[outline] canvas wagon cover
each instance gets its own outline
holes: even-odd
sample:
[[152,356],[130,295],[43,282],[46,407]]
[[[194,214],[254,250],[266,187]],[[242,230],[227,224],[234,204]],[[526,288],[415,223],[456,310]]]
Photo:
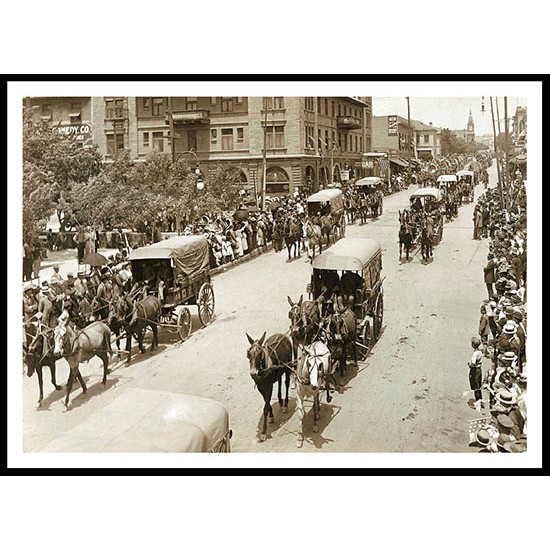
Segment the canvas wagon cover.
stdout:
[[417,198],[429,197],[433,198],[437,200],[441,200],[441,191],[436,188],[421,188],[416,191],[410,196],[410,200]]
[[308,197],[307,200],[308,203],[321,202],[329,202],[333,200],[338,197],[342,196],[342,191],[338,189],[324,189],[313,194]]
[[354,185],[357,187],[370,186],[375,186],[380,185],[384,183],[384,181],[381,177],[369,176],[371,177],[366,177],[356,181]]
[[206,398],[165,391],[133,388],[126,391],[111,403],[92,415],[78,426],[66,432],[43,449],[43,452],[209,452],[224,438],[229,428],[229,416],[226,408],[219,402]]
[[129,258],[132,263],[141,261],[152,260],[173,259],[173,267],[182,272],[190,278],[196,274],[209,268],[209,247],[207,239],[204,235],[193,235],[191,236],[177,236],[143,247],[135,249],[131,252]]
[[361,271],[375,255],[381,252],[380,244],[371,239],[363,238],[343,238],[338,241],[323,253],[313,259],[312,266],[315,269],[321,269]]

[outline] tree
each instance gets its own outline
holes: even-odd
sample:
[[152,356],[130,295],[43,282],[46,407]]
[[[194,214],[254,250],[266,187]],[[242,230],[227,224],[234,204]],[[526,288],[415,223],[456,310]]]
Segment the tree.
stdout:
[[[39,222],[49,217],[69,193],[73,184],[87,182],[102,171],[102,159],[97,147],[85,148],[70,136],[59,132],[44,121],[34,122],[32,116],[32,109],[24,107],[23,114],[23,228],[25,237],[33,238],[39,230]],[[63,209],[67,209],[67,205],[62,205]]]

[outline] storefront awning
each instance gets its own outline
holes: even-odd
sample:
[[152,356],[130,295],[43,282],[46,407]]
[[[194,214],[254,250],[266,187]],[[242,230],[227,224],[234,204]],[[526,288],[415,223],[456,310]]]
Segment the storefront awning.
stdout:
[[392,158],[391,157],[390,162],[394,162],[393,163],[403,167],[408,167],[408,163],[404,160],[397,158]]

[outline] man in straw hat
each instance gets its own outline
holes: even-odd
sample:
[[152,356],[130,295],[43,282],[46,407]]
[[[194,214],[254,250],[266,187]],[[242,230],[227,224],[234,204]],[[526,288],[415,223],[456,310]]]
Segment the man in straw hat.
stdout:
[[479,348],[481,344],[481,340],[475,336],[471,340],[471,345],[474,351],[470,359],[467,364],[469,368],[469,377],[470,389],[474,391],[474,395],[475,399],[474,406],[476,410],[480,410],[482,405],[482,367],[481,369],[483,355]]

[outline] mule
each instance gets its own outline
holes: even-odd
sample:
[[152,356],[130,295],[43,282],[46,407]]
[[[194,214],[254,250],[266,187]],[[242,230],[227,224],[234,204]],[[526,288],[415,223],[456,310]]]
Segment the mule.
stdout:
[[288,254],[288,261],[292,260],[291,259],[291,251],[293,251],[294,258],[301,256],[301,249],[302,229],[300,223],[293,219],[289,219],[285,224],[284,233],[284,239]]
[[[247,351],[247,357],[249,361],[250,374],[264,400],[262,431],[260,435],[260,441],[265,441],[267,429],[267,417],[272,424],[274,418],[271,400],[274,382],[278,382],[278,402],[285,414],[288,409],[288,397],[291,371],[290,366],[293,356],[293,348],[291,339],[287,336],[279,333],[272,335],[265,341],[266,333],[258,340],[255,340],[246,334],[250,347]],[[286,392],[284,401],[282,398],[281,387],[283,375],[285,379]]]
[[339,364],[339,372],[340,376],[344,376],[346,372],[347,360],[347,348],[352,344],[353,357],[354,365],[357,365],[357,348],[356,344],[357,328],[357,322],[355,314],[348,308],[343,311],[337,312],[331,314],[328,319],[326,328],[327,344],[332,355]]
[[134,304],[129,322],[126,324],[127,340],[126,346],[127,356],[127,364],[131,359],[131,347],[132,337],[136,338],[141,353],[145,353],[145,349],[143,343],[145,330],[147,327],[151,328],[153,335],[150,351],[152,352],[159,345],[158,340],[158,323],[162,307],[158,298],[152,295],[148,295]]
[[126,330],[131,320],[133,313],[133,307],[124,296],[120,296],[115,298],[111,304],[106,322],[115,338],[117,350],[120,354],[120,340],[126,335],[126,344],[125,348],[128,356],[127,362],[129,362],[132,335]]
[[307,241],[308,257],[311,259],[315,258],[316,252],[315,254],[316,246],[320,247],[319,248],[319,254],[323,253],[322,252],[322,231],[320,226],[315,224],[311,220],[307,220],[305,227]]
[[87,393],[87,387],[79,371],[79,363],[86,362],[97,355],[103,362],[103,377],[102,384],[106,385],[109,361],[109,356],[112,352],[111,347],[111,330],[103,321],[95,321],[80,331],[73,330],[70,325],[60,325],[54,329],[54,339],[55,345],[53,354],[56,358],[65,357],[70,369],[64,406],[68,407],[69,398],[75,376],[80,380],[84,395]]
[[405,249],[406,259],[407,263],[409,260],[409,256],[413,243],[413,236],[411,228],[408,224],[403,222],[400,225],[398,236],[399,238],[399,259],[401,263],[403,248]]
[[313,432],[318,433],[318,422],[320,415],[320,393],[324,388],[327,392],[327,402],[331,403],[329,380],[333,378],[333,365],[330,350],[324,342],[318,340],[309,345],[304,348],[304,352],[298,362],[295,375],[297,394],[297,408],[300,420],[300,428],[298,434],[297,446],[302,447],[304,437],[303,432],[304,408],[305,410],[304,402],[306,397],[313,397],[313,409],[314,421]]
[[58,385],[56,381],[56,359],[53,353],[53,342],[50,342],[45,332],[38,332],[33,338],[27,350],[25,357],[25,362],[27,366],[27,376],[30,377],[36,372],[39,386],[39,393],[38,406],[41,407],[43,400],[43,375],[42,370],[45,366],[50,368],[51,382],[57,391],[61,390],[62,386]]
[[288,316],[290,320],[290,332],[293,345],[293,358],[297,358],[299,348],[312,343],[319,331],[320,323],[320,313],[317,301],[303,301],[303,295],[301,295],[299,301],[294,303],[291,298],[287,296],[288,301],[291,307]]
[[429,226],[424,225],[421,230],[420,240],[421,244],[421,251],[422,259],[427,262],[433,255],[433,248],[434,236],[433,229]]

